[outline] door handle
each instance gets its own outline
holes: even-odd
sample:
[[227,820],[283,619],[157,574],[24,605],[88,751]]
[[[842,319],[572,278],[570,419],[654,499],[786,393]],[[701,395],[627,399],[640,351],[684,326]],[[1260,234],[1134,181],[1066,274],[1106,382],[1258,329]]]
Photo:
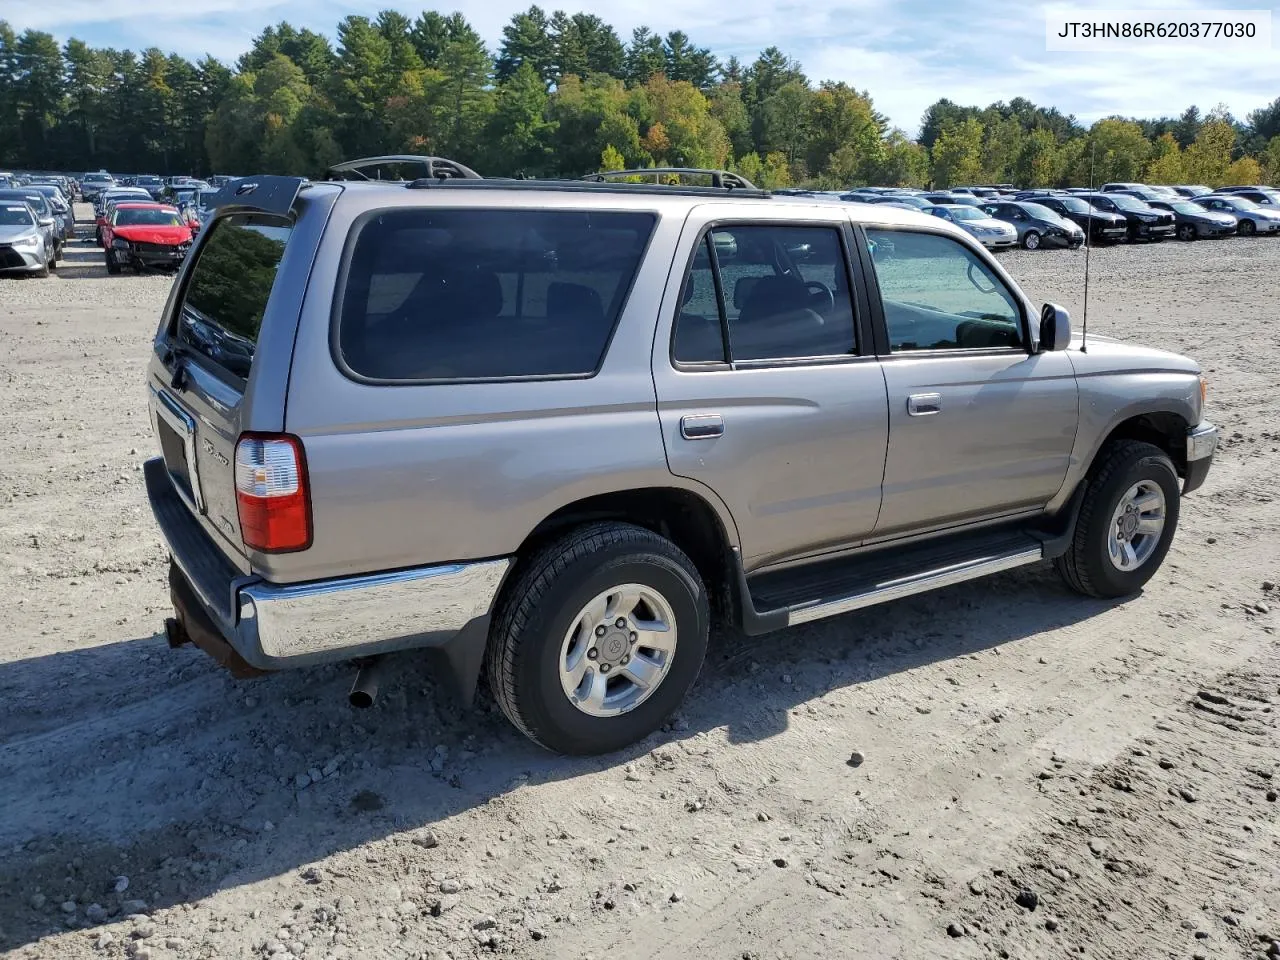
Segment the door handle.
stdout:
[[713,439],[722,436],[724,432],[724,425],[723,418],[717,414],[712,415],[694,415],[682,417],[680,421],[681,436],[687,440]]
[[942,404],[941,393],[928,393],[926,394],[913,394],[908,397],[908,412],[910,416],[928,416],[940,413]]

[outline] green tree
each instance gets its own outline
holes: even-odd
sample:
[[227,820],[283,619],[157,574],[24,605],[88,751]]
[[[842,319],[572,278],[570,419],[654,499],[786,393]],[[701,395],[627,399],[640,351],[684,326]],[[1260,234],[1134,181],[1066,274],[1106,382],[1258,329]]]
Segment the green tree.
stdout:
[[1255,184],[1260,182],[1262,178],[1262,168],[1258,160],[1250,156],[1245,156],[1232,162],[1224,172],[1223,182],[1233,184]]
[[803,80],[793,80],[778,88],[761,104],[759,118],[760,133],[756,141],[762,145],[764,153],[779,153],[786,157],[789,164],[795,165],[802,157],[807,146],[811,129],[811,120],[814,94]]
[[530,176],[545,176],[555,171],[555,164],[551,147],[557,124],[545,118],[549,97],[543,81],[532,62],[525,60],[506,81],[498,86],[486,140],[484,171],[505,175],[521,173]]
[[601,154],[600,171],[605,172],[616,171],[625,169],[626,161],[621,152],[608,143]]
[[17,38],[14,49],[17,70],[13,88],[19,130],[25,149],[20,154],[29,166],[40,167],[51,166],[54,159],[50,134],[58,119],[63,115],[65,91],[61,52],[51,34],[28,30]]
[[975,118],[970,118],[943,129],[937,138],[931,151],[932,167],[932,176],[935,187],[942,188],[958,184],[971,183],[981,179],[982,165],[983,125]]
[[[707,98],[689,81],[673,81],[660,74],[652,76],[644,89],[651,119],[645,142],[646,148],[656,162],[680,166],[720,168],[726,165],[731,153],[729,138],[720,123],[712,116]],[[660,142],[666,147],[655,149]]]
[[[81,40],[71,39],[64,45],[63,58],[66,65],[67,103],[66,124],[75,128],[76,136],[69,141],[73,162],[88,169],[95,168],[98,163],[98,132],[102,119],[103,100],[112,63],[102,52],[91,48]],[[0,92],[0,113],[4,113],[4,95]],[[0,72],[0,86],[6,78]],[[5,42],[0,35],[0,47]],[[0,131],[4,122],[0,118]],[[13,108],[16,116],[16,103]]]
[[642,26],[634,29],[631,42],[625,54],[623,75],[627,82],[636,85],[646,83],[654,74],[665,73],[667,66],[667,61],[662,39],[647,27]]
[[1280,133],[1270,139],[1261,154],[1260,159],[1263,166],[1264,174],[1261,179],[1265,182],[1275,184],[1280,182]]
[[1135,181],[1140,179],[1152,147],[1136,122],[1117,118],[1107,118],[1097,122],[1090,129],[1073,178],[1084,185],[1090,183],[1091,169],[1094,186],[1114,181]]
[[1184,149],[1192,144],[1198,135],[1203,122],[1198,106],[1191,105],[1181,114],[1172,131],[1175,138],[1180,148]]
[[713,84],[718,70],[717,60],[708,49],[696,47],[682,31],[675,30],[668,33],[662,45],[665,62],[665,71],[667,76],[674,81],[686,81],[699,88],[705,90]]
[[742,156],[752,151],[753,145],[750,116],[742,99],[740,84],[727,82],[717,85],[707,93],[711,114],[722,126],[730,140],[733,156]]
[[929,152],[919,144],[909,139],[903,131],[894,128],[883,141],[881,168],[869,179],[878,184],[900,186],[923,187],[929,177]]
[[1233,125],[1226,119],[1220,116],[1204,122],[1196,139],[1183,155],[1184,172],[1189,182],[1200,183],[1215,187],[1227,184],[1237,134]]
[[1056,139],[1050,130],[1043,128],[1032,130],[1023,141],[1013,169],[1012,182],[1028,187],[1048,187],[1056,185],[1061,175],[1062,159]]
[[1003,183],[1012,180],[1016,164],[1021,153],[1025,136],[1023,128],[1016,116],[996,114],[983,119],[982,173],[980,178],[986,182]]
[[546,87],[554,81],[554,42],[549,31],[549,23],[546,13],[539,7],[534,5],[524,12],[515,14],[507,25],[503,27],[503,38],[495,64],[495,77],[501,83],[511,79],[523,64],[528,64]]
[[1146,168],[1145,181],[1156,184],[1176,184],[1185,182],[1185,173],[1182,153],[1175,135],[1167,131],[1154,141],[1152,154]]
[[759,185],[769,189],[776,189],[789,186],[794,182],[791,170],[791,165],[783,154],[775,152],[765,156]]
[[[845,84],[827,81],[821,84],[818,90],[811,95],[806,156],[808,170],[813,174],[830,173],[833,185],[839,187],[866,184],[878,176],[884,161],[883,129],[868,96]],[[841,156],[837,162],[832,162],[837,152]]]

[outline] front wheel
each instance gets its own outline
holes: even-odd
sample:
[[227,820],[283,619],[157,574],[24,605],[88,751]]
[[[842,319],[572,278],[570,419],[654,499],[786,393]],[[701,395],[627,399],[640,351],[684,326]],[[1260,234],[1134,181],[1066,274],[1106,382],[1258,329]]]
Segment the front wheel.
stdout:
[[1244,219],[1239,222],[1237,230],[1240,236],[1251,236],[1255,234],[1256,230],[1256,225],[1252,220]]
[[112,250],[108,249],[105,253],[105,261],[108,274],[113,275],[117,275],[121,272],[121,268]]
[[700,671],[708,639],[709,609],[706,590],[695,566],[674,543],[646,529],[622,523],[597,523],[582,527],[545,547],[523,563],[498,603],[486,654],[487,680],[502,711],[515,726],[540,745],[560,753],[584,755],[608,753],[640,740],[659,728],[684,699]]
[[1035,250],[1039,248],[1041,241],[1040,234],[1033,230],[1027,232],[1023,238],[1022,244],[1025,249],[1030,250]]
[[1070,587],[1084,595],[1102,598],[1115,598],[1137,593],[1159,569],[1174,536],[1179,516],[1180,494],[1176,469],[1167,454],[1156,446],[1137,441],[1117,441],[1099,453],[1099,460],[1089,478],[1070,547],[1063,556],[1055,560],[1056,569]]
[[1178,226],[1177,231],[1177,236],[1179,240],[1186,242],[1197,240],[1197,234],[1195,226],[1190,223],[1185,223]]

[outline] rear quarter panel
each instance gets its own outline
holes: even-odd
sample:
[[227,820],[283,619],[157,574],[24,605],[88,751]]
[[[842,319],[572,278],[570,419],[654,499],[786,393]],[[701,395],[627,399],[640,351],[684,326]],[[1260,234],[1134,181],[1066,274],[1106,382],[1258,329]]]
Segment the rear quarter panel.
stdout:
[[[314,519],[313,547],[299,554],[255,558],[255,565],[272,580],[287,582],[513,554],[533,528],[558,508],[588,496],[631,488],[686,486],[667,469],[649,361],[655,325],[682,220],[649,198],[620,198],[613,208],[659,212],[653,236],[599,373],[587,379],[375,386],[350,380],[336,365],[330,344],[333,292],[351,224],[371,206],[354,190],[334,209],[302,311],[289,383],[285,428],[303,440],[307,458]],[[514,198],[510,194],[457,196],[446,191],[406,190],[400,198],[379,194],[376,206],[548,206],[546,195]],[[727,529],[733,529],[720,504],[715,504]]]

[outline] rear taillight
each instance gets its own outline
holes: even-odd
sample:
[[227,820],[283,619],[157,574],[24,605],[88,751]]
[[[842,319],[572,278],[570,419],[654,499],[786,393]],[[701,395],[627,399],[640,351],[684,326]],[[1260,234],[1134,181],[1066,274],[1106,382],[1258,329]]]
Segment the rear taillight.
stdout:
[[311,540],[311,516],[304,451],[300,440],[293,436],[274,434],[245,434],[238,441],[235,452],[235,482],[239,520],[243,542],[247,548],[263,552],[287,552],[307,549]]

